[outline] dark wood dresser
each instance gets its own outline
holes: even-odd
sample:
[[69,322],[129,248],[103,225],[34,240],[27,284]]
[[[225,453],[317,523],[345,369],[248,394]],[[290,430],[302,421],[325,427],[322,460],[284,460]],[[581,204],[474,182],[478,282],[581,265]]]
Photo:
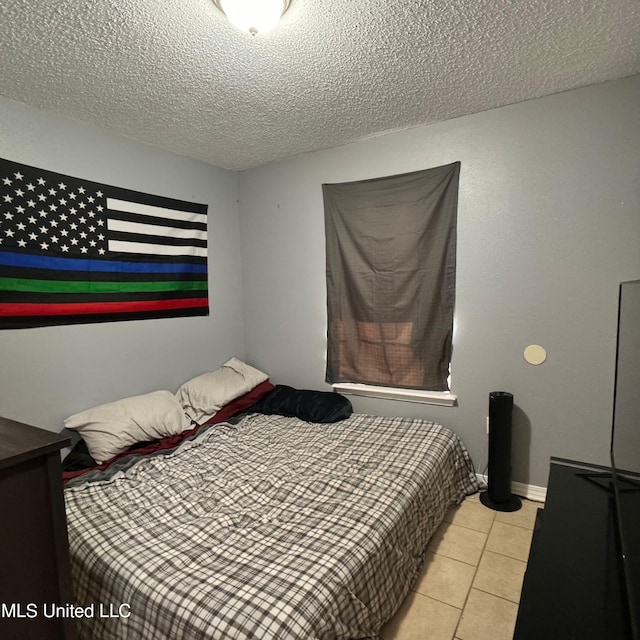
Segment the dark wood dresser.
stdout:
[[59,615],[46,617],[55,605],[61,606],[72,602],[69,555],[60,458],[60,450],[70,442],[58,434],[0,417],[0,638],[11,640],[71,640],[75,638],[73,620]]

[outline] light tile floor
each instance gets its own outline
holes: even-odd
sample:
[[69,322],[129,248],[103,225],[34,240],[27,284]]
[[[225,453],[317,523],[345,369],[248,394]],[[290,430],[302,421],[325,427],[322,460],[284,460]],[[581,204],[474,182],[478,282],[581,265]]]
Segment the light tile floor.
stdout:
[[537,509],[543,507],[541,503],[524,500],[520,510],[512,513],[496,512],[485,507],[479,500],[478,493],[450,510],[429,544],[424,566],[414,589],[395,616],[382,630],[381,637],[385,640],[512,640],[522,585]]

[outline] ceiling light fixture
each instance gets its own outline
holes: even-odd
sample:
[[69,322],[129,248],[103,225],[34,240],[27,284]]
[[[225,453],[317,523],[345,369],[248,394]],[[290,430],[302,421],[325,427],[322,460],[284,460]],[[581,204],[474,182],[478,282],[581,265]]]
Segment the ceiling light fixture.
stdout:
[[238,28],[253,35],[266,32],[274,28],[289,6],[291,0],[212,0],[216,5],[223,11],[231,23]]

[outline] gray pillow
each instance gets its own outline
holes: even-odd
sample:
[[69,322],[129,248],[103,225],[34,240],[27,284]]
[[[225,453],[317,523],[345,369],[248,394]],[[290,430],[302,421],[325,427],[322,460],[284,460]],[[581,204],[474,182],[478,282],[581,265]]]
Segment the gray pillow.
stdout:
[[88,409],[67,418],[64,422],[66,428],[78,431],[84,440],[93,459],[99,464],[108,460],[137,442],[159,439],[165,436],[180,433],[191,426],[191,422],[184,412],[174,394],[169,391],[163,390],[127,398]]

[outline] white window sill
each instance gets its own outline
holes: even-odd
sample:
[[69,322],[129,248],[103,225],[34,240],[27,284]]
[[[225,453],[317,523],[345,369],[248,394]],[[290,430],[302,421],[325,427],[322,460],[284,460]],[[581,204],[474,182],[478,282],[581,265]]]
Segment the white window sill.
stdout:
[[457,402],[457,396],[449,392],[431,391],[376,386],[363,384],[349,383],[337,383],[332,385],[333,390],[346,395],[354,395],[386,399],[444,406],[454,406]]

